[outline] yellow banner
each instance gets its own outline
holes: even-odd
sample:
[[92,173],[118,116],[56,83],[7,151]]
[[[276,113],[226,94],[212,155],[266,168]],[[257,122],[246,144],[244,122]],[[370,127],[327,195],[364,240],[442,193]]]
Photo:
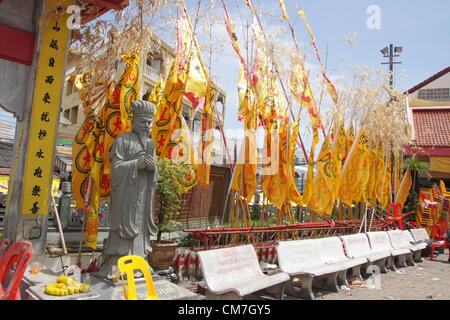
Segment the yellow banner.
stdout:
[[[52,15],[41,34],[41,43],[36,78],[30,125],[29,134],[29,141],[26,152],[26,159],[24,177],[22,206],[21,215],[47,215],[49,197],[51,190],[52,169],[59,114],[62,87],[64,82],[64,71],[69,34],[66,22],[68,15],[64,13],[60,16]],[[47,11],[57,6],[63,6],[60,0],[49,0],[46,7]],[[67,1],[65,6],[73,2]]]
[[206,188],[209,184],[210,178],[211,155],[213,148],[213,114],[215,107],[216,100],[215,95],[216,90],[213,85],[211,81],[208,84],[208,90],[205,103],[204,111],[201,116],[201,135],[199,144],[200,164],[197,165],[198,184]]
[[410,168],[408,168],[405,172],[403,178],[399,187],[399,190],[396,196],[395,200],[396,201],[394,202],[401,203],[403,207],[409,195],[410,190],[412,186],[412,180]]
[[441,172],[446,173],[450,173],[450,157],[443,157],[431,156],[430,159],[430,171]]
[[317,128],[313,128],[313,138],[311,146],[311,151],[310,151],[308,164],[307,175],[304,190],[302,197],[302,199],[304,206],[307,206],[312,196],[313,191],[314,171],[314,158],[315,148],[317,144],[319,141],[318,132]]
[[312,193],[308,203],[308,207],[321,215],[325,214],[330,215],[334,206],[335,198],[336,193],[334,189],[331,159],[331,148],[329,135],[324,139],[317,161],[318,173],[314,180],[312,187]]
[[140,76],[139,72],[140,68],[140,61],[141,49],[140,47],[127,54],[120,56],[127,64],[127,68],[120,82],[121,83],[120,96],[120,110],[123,127],[126,133],[131,131],[131,120],[133,116],[130,103],[138,98],[139,89],[140,85]]
[[[7,193],[8,191],[8,185],[10,176],[8,175],[0,175],[0,192]],[[60,183],[60,179],[58,178],[53,178],[52,181],[52,185],[51,190],[53,195],[56,196],[58,192]]]
[[300,123],[300,118],[298,118],[291,126],[292,133],[289,138],[289,157],[288,180],[288,186],[287,200],[296,204],[297,205],[301,205],[303,200],[302,201],[302,196],[298,190],[295,184],[295,149],[296,141],[298,134]]
[[339,192],[339,199],[348,205],[352,205],[352,201],[361,202],[366,202],[366,188],[369,177],[369,163],[367,155],[368,151],[368,138],[362,129],[353,144],[348,154],[342,169],[341,180]]
[[8,191],[8,186],[9,176],[7,175],[0,175],[0,192],[7,193]]

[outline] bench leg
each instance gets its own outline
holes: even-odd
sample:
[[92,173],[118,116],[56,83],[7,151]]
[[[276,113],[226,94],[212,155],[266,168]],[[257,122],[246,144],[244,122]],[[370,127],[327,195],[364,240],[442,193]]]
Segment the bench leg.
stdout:
[[267,293],[274,296],[276,299],[280,300],[284,300],[284,295],[286,286],[286,282],[285,282],[278,284],[265,289],[263,290]]
[[387,258],[384,258],[380,259],[374,262],[374,264],[378,266],[380,270],[381,273],[387,273],[386,262]]
[[313,280],[313,287],[319,288],[333,292],[338,292],[339,288],[337,280],[338,272],[334,272],[334,273],[327,274],[319,277],[315,277]]
[[206,296],[206,300],[243,300],[243,296],[240,296],[236,294],[230,293],[223,294],[219,295],[213,293],[208,290],[207,289]]
[[419,262],[417,263],[423,262],[422,257],[422,250],[418,250],[414,252],[413,257],[414,262]]
[[339,272],[338,273],[337,278],[338,284],[340,287],[343,286],[349,286],[349,284],[347,280],[347,269]]
[[400,268],[408,266],[406,264],[406,254],[402,254],[395,257],[395,265],[396,267],[400,267]]
[[367,272],[367,268],[368,269],[371,264],[372,266],[372,262],[369,262],[362,264],[360,268],[361,277],[364,279],[367,278],[371,276],[371,274]]
[[314,298],[314,294],[312,290],[312,283],[313,277],[311,276],[305,275],[303,275],[295,277],[295,278],[298,278],[300,279],[294,283],[294,278],[294,277],[290,277],[292,278],[288,281],[285,288],[285,292],[289,295],[301,298],[302,299],[309,300],[313,300]]
[[348,273],[347,278],[357,278],[361,281],[363,281],[363,279],[361,275],[361,265],[357,265],[348,270],[347,273]]
[[386,269],[388,270],[395,271],[397,270],[395,266],[394,259],[395,261],[395,256],[390,256],[392,257],[387,257],[386,260]]
[[406,254],[406,262],[408,266],[415,266],[415,263],[413,259],[413,254],[412,252],[408,254]]

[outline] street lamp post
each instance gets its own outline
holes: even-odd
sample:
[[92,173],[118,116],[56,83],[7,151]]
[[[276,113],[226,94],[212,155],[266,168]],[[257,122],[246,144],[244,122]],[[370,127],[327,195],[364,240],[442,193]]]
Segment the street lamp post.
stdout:
[[402,51],[403,47],[395,47],[395,49],[393,44],[390,44],[389,47],[386,47],[380,51],[383,55],[385,58],[389,58],[389,62],[384,62],[381,64],[389,64],[390,77],[390,81],[389,81],[391,89],[393,89],[394,85],[394,64],[401,64],[401,62],[398,62],[394,61],[394,57],[398,57],[401,55],[399,55]]
[[[390,78],[389,82],[391,90],[395,89],[394,88],[394,64],[399,64],[402,62],[397,62],[393,60],[395,59],[393,58],[401,56],[399,54],[401,53],[403,48],[401,47],[395,47],[395,49],[393,44],[390,44],[389,47],[386,47],[380,51],[383,55],[385,58],[389,58],[389,62],[384,62],[381,64],[389,64]],[[392,163],[395,161],[395,157],[392,150],[391,150],[390,155]],[[391,183],[392,185],[393,171],[393,166],[391,166]],[[394,198],[393,192],[391,195],[393,200]]]

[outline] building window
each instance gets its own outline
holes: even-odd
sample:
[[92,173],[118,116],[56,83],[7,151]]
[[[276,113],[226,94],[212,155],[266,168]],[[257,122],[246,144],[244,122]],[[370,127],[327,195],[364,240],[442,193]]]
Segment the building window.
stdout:
[[423,100],[436,101],[446,101],[450,100],[450,88],[435,88],[433,89],[420,89],[418,93],[418,98]]
[[77,123],[78,115],[78,105],[73,107],[72,107],[70,111],[70,119],[69,119],[72,124],[76,124]]
[[147,86],[145,83],[143,92],[145,92],[144,96],[143,94],[142,100],[148,101],[149,98],[153,90],[153,86]]
[[189,113],[188,112],[184,112],[183,110],[183,116],[187,124],[188,122],[189,124]]
[[66,96],[68,96],[72,94],[73,93],[73,89],[74,87],[72,81],[71,82],[70,80],[66,82]]
[[159,75],[161,72],[161,63],[162,61],[160,55],[152,55],[148,54],[146,60],[146,64],[144,67],[144,75],[151,79],[151,80],[155,82],[159,79]]
[[65,119],[70,120],[70,108],[66,109],[65,109],[63,114],[64,118],[67,118]]

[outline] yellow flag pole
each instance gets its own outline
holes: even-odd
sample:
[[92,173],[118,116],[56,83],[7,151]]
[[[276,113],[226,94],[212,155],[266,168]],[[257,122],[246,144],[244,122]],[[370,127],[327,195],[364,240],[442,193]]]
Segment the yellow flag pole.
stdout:
[[90,196],[92,184],[92,176],[90,173],[88,183],[83,210],[83,219],[82,224],[80,241],[78,250],[77,265],[81,267],[81,254],[83,241],[85,237],[85,228],[87,221],[87,211],[89,206]]

